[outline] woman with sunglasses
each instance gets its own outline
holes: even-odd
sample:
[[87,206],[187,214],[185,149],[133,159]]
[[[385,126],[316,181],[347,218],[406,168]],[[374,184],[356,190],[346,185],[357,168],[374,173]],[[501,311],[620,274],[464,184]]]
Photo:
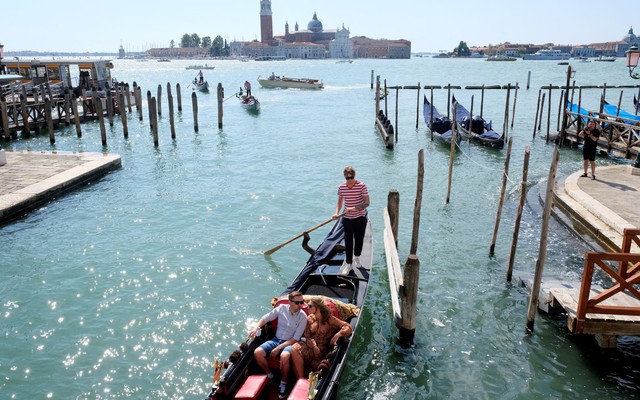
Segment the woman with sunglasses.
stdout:
[[367,187],[363,182],[355,179],[356,171],[352,166],[346,166],[343,171],[345,182],[340,184],[337,192],[338,198],[336,209],[333,219],[337,219],[344,204],[343,222],[345,237],[345,246],[346,258],[340,270],[340,274],[348,275],[354,265],[357,268],[361,267],[359,258],[362,251],[367,221],[367,214],[366,209],[369,205],[369,195]]
[[302,341],[296,343],[292,346],[291,357],[294,371],[298,379],[306,377],[305,372],[314,371],[318,370],[320,364],[330,350],[332,346],[335,346],[339,338],[351,335],[352,331],[352,327],[348,323],[333,316],[330,309],[321,298],[313,298],[308,303],[309,314],[307,318],[307,324]]

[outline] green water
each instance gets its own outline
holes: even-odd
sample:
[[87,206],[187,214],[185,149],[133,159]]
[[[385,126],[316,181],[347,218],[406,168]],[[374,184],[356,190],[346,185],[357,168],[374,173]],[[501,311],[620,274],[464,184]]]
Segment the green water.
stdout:
[[[119,119],[107,132],[108,146],[102,147],[97,123],[83,123],[83,139],[76,138],[74,126],[57,132],[55,147],[49,144],[48,134],[4,144],[4,148],[118,153],[122,158],[122,169],[65,196],[0,229],[1,306],[0,398],[105,399],[199,399],[209,391],[214,357],[226,358],[269,306],[269,299],[286,288],[308,257],[295,241],[265,259],[262,252],[328,219],[333,212],[344,165],[353,165],[370,190],[375,253],[373,277],[363,321],[340,386],[340,399],[443,399],[634,398],[640,388],[640,342],[623,337],[615,351],[601,352],[590,339],[569,336],[563,319],[538,315],[533,336],[524,334],[529,293],[516,284],[507,285],[505,279],[525,146],[531,146],[529,186],[546,181],[553,147],[532,132],[540,85],[565,85],[566,67],[543,61],[496,63],[468,60],[418,58],[409,60],[356,60],[353,64],[324,61],[241,62],[215,61],[216,70],[203,72],[214,90],[209,94],[199,94],[199,132],[194,132],[190,97],[193,72],[185,69],[193,60],[164,63],[115,60],[114,77],[152,92],[163,86],[163,115],[160,119],[160,145],[154,148],[145,105],[142,123],[135,112],[129,116],[129,140],[124,140]],[[430,140],[421,116],[416,130],[416,91],[400,91],[398,99],[398,142],[394,151],[386,150],[374,128],[374,94],[370,87],[372,70],[390,85],[502,85],[518,83],[510,173],[495,257],[488,258],[499,196],[505,153],[463,142],[455,160],[450,204],[445,204],[449,150]],[[395,341],[382,236],[382,213],[390,189],[400,191],[400,259],[404,260],[409,252],[419,149],[425,150],[425,173],[418,255],[421,262],[415,347],[402,350]],[[555,222],[551,228],[545,273],[578,281],[586,247]],[[533,273],[539,245],[540,214],[528,206],[523,217],[515,267],[517,276]],[[615,63],[574,63],[577,85],[633,85],[620,59]],[[259,115],[246,112],[233,97],[224,103],[224,127],[218,130],[215,86],[221,81],[228,98],[249,78],[263,107]],[[323,91],[261,89],[254,78],[271,74],[323,79]],[[182,84],[183,112],[176,115],[176,140],[171,140],[166,95],[166,82]],[[483,114],[498,127],[502,126],[506,91],[485,91]],[[560,175],[581,169],[581,154],[578,150],[561,149]],[[456,97],[468,107],[474,94],[474,111],[479,109],[480,91],[455,90]],[[583,107],[597,109],[601,90],[583,91]],[[446,90],[434,92],[434,104],[446,113]],[[622,106],[630,111],[634,89],[624,89]],[[552,98],[552,131],[557,124],[558,92]],[[396,93],[392,90],[386,106],[394,121]],[[330,226],[314,231],[311,243],[317,245]],[[621,90],[607,89],[607,99],[616,104]],[[624,162],[600,157],[599,166]],[[531,90],[525,90],[529,71]]]

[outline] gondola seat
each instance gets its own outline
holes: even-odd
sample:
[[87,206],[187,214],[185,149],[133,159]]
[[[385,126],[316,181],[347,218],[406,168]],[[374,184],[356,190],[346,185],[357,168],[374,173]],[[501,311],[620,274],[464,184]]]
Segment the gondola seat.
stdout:
[[288,400],[307,400],[308,398],[309,384],[309,380],[304,378],[300,378],[302,379],[298,379],[296,383],[288,397]]
[[268,381],[267,375],[250,375],[245,381],[233,399],[242,400],[256,400],[267,385]]

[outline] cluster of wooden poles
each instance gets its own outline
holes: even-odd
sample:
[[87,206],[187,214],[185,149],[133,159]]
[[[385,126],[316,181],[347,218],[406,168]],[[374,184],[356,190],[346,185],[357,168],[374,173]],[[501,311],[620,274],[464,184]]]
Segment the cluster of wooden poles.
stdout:
[[[67,127],[74,121],[78,138],[82,137],[82,131],[81,122],[98,119],[100,126],[102,145],[107,146],[105,119],[109,121],[110,126],[114,126],[114,116],[120,113],[124,138],[128,138],[127,111],[132,114],[132,104],[135,104],[140,121],[143,121],[142,98],[142,89],[134,82],[132,91],[127,83],[118,83],[113,90],[99,91],[94,87],[89,93],[82,89],[81,102],[72,91],[65,89],[63,97],[48,96],[42,90],[42,101],[36,94],[31,105],[27,103],[26,95],[20,94],[20,115],[11,115],[15,125],[12,130],[9,124],[9,107],[16,114],[18,109],[15,104],[11,108],[3,95],[0,103],[3,135],[6,141],[16,137],[20,129],[23,137],[29,137],[31,132],[30,124],[35,126],[35,132],[40,129],[39,123],[47,126],[51,144],[55,144],[55,126],[63,121]],[[152,96],[151,90],[147,91],[148,117],[150,129],[153,133],[155,147],[159,145],[158,116],[162,116],[162,85],[158,85],[157,96]],[[174,111],[174,99],[171,88],[171,83],[166,84],[170,131],[172,140],[176,138]],[[221,83],[217,83],[218,127],[223,128],[223,112],[224,90]],[[194,131],[198,132],[198,98],[195,91],[191,95],[193,113]],[[182,112],[182,104],[180,84],[176,85],[177,104],[178,112]],[[82,107],[82,113],[78,109],[78,102]],[[103,92],[105,97],[99,98]],[[57,117],[53,117],[56,110]]]
[[[566,86],[562,87],[550,84],[539,89],[534,122],[533,138],[541,129],[544,116],[545,104],[547,100],[546,123],[546,141],[550,141],[551,133],[552,96],[553,90],[560,90],[558,101],[557,113],[556,132],[560,132],[566,130],[566,120],[564,116],[567,107],[562,105],[570,102],[574,105],[574,100],[577,92],[577,103],[580,108],[582,104],[582,90],[601,89],[602,93],[600,97],[599,112],[602,115],[605,102],[607,89],[622,89],[629,88],[638,90],[638,98],[640,98],[640,85],[625,85],[609,86],[605,83],[602,85],[585,85],[576,87],[576,81],[570,82],[573,75],[573,71],[570,65],[567,70]],[[622,105],[623,90],[620,91],[617,106],[619,111]],[[638,107],[635,107],[635,114],[638,115]],[[560,146],[564,145],[561,140]],[[561,127],[561,120],[564,122]]]
[[[375,109],[376,115],[376,125],[380,114],[380,92],[387,93],[388,89],[396,90],[396,95],[394,129],[395,142],[397,143],[399,134],[398,127],[398,97],[399,90],[417,90],[416,103],[416,110],[415,129],[419,127],[421,101],[420,96],[421,89],[430,90],[431,104],[433,104],[433,90],[446,89],[448,97],[447,104],[447,116],[449,116],[451,111],[451,91],[457,89],[462,89],[462,87],[449,84],[444,86],[432,85],[427,85],[421,86],[420,82],[416,85],[388,86],[384,79],[384,89],[381,87],[379,74],[376,78],[376,105]],[[509,117],[511,117],[511,121],[510,125],[513,129],[516,108],[518,88],[518,82],[514,86],[510,83],[506,85],[491,85],[469,86],[464,87],[466,90],[481,90],[480,101],[480,116],[483,116],[485,90],[494,90],[498,89],[507,91],[505,105],[504,122],[503,129],[505,141],[508,139]],[[512,88],[514,92],[511,116],[509,112],[509,107],[511,92]],[[388,117],[387,100],[387,96],[384,97],[384,115]],[[473,115],[474,99],[474,95],[471,98],[471,109],[470,111]],[[386,146],[392,150],[393,146]]]
[[[413,226],[410,250],[403,269],[399,259],[397,248],[398,241],[399,195],[396,189],[388,191],[387,206],[383,211],[385,223],[384,242],[392,304],[395,325],[399,328],[399,343],[404,346],[410,346],[413,342],[416,326],[416,307],[418,288],[420,263],[417,254],[424,172],[424,149],[418,152],[418,177],[413,219]],[[526,333],[533,333],[535,316],[537,312],[539,295],[545,260],[550,217],[559,159],[559,150],[555,146],[549,173],[545,194],[539,250],[533,284],[530,295],[526,324]],[[530,146],[525,147],[518,209],[515,220],[507,268],[506,281],[511,283],[521,220],[526,199]],[[509,138],[502,183],[492,240],[489,251],[489,256],[494,257],[497,238],[505,196],[513,138]]]

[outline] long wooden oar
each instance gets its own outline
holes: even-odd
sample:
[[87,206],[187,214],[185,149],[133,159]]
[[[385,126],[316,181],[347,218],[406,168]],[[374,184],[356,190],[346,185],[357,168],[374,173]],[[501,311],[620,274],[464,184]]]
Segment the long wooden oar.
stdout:
[[[299,234],[294,237],[275,247],[264,252],[265,255],[269,255],[273,253],[288,244],[301,237],[306,233],[313,231],[329,223],[335,219],[331,218],[330,219],[315,226]],[[338,217],[339,217],[345,214],[343,213],[338,215]]]

